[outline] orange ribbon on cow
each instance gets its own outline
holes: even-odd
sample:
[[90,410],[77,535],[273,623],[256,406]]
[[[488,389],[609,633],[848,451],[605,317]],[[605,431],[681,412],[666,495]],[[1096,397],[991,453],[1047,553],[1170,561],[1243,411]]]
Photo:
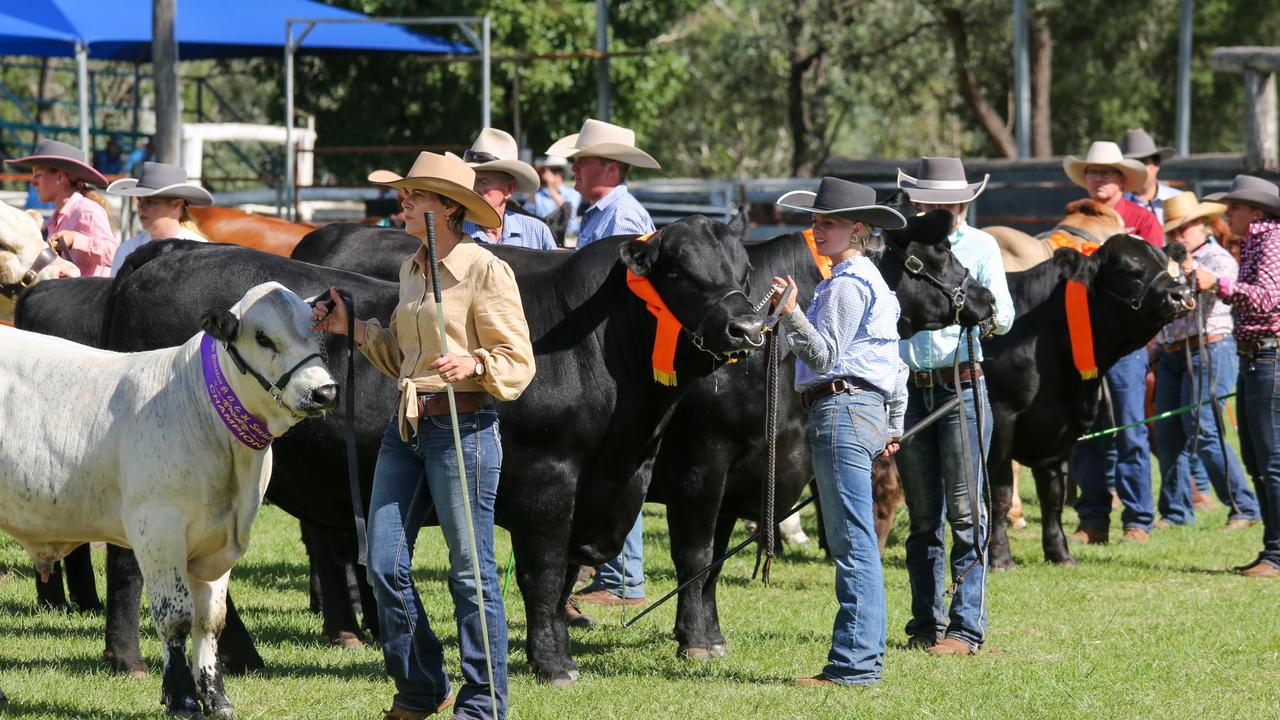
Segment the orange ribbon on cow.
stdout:
[[[657,322],[652,359],[653,373],[655,381],[668,386],[676,386],[677,378],[673,362],[682,325],[665,304],[649,280],[628,270],[627,275],[627,285],[631,292],[644,301],[649,312],[655,316]],[[655,233],[650,233],[636,238],[640,242],[648,242]]]
[[810,252],[821,275],[825,279],[830,279],[833,265],[831,258],[820,254],[817,249],[812,227],[801,232],[804,238]]
[[1065,306],[1073,363],[1083,380],[1093,380],[1099,376],[1094,352],[1092,326],[1089,310],[1087,287],[1079,281],[1067,280],[1065,291]]

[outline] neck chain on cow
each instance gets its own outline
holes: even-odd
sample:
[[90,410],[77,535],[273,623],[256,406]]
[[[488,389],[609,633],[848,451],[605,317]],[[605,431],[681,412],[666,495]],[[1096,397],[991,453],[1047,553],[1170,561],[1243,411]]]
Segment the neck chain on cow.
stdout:
[[313,359],[324,360],[319,353],[313,353],[305,357],[283,374],[278,380],[273,383],[249,366],[232,343],[228,342],[224,346],[239,371],[252,377],[267,391],[280,407],[288,411],[295,412],[283,402],[284,390],[292,376],[299,368]]
[[37,282],[39,272],[56,260],[58,256],[54,252],[51,247],[46,246],[41,251],[30,266],[25,270],[17,282],[11,283],[0,283],[0,293],[12,299],[17,297],[17,295]]
[[266,448],[274,438],[264,423],[250,413],[243,405],[226,379],[217,356],[216,342],[212,336],[206,334],[201,339],[200,350],[204,381],[210,401],[219,417],[234,437],[249,448],[259,450]]

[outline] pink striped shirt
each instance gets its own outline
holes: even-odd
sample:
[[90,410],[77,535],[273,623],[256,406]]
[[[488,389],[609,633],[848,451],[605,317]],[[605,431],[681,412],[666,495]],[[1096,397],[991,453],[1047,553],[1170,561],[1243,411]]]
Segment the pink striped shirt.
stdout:
[[1231,305],[1236,337],[1241,340],[1253,340],[1280,337],[1280,219],[1270,218],[1251,223],[1241,252],[1238,279],[1220,278],[1218,297]]
[[60,209],[55,211],[47,223],[48,236],[52,237],[59,231],[71,231],[73,235],[69,243],[70,260],[77,266],[83,276],[109,277],[115,252],[120,243],[112,232],[107,212],[97,203],[76,192],[69,197]]

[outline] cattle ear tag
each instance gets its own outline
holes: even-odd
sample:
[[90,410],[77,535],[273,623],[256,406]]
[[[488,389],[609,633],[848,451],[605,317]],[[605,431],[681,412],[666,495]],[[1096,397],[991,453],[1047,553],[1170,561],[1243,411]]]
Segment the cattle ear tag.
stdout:
[[1170,276],[1176,280],[1180,278],[1180,267],[1174,260],[1170,259],[1167,266],[1167,271]]

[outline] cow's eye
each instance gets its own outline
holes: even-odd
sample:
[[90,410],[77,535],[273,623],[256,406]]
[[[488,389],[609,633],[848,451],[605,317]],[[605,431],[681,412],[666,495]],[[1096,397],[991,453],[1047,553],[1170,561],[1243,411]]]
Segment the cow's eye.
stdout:
[[273,341],[260,330],[255,333],[255,340],[259,346],[272,352],[276,352],[277,349]]

